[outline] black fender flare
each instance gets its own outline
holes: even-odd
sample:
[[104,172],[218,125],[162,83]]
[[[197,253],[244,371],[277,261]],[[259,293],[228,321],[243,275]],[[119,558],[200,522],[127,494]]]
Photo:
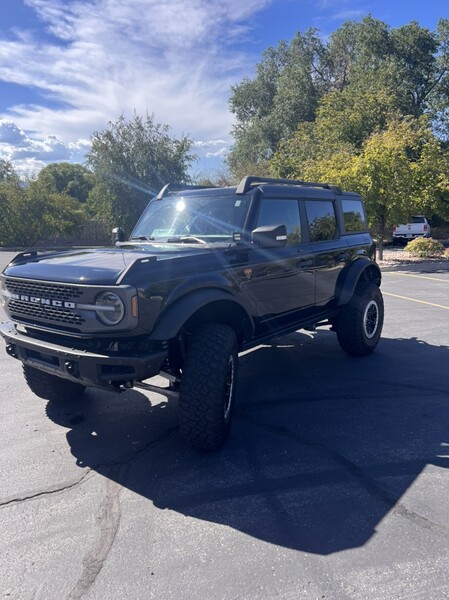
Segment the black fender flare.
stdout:
[[358,283],[362,276],[367,276],[369,281],[374,281],[379,287],[381,283],[381,272],[379,266],[372,261],[366,258],[360,258],[355,260],[342,270],[337,280],[336,289],[336,293],[337,307],[346,304],[352,297]]
[[244,333],[244,337],[248,338],[252,336],[255,328],[253,320],[246,308],[230,293],[223,290],[211,288],[207,289],[196,290],[189,293],[170,304],[163,312],[156,323],[150,335],[151,339],[157,341],[169,340],[175,338],[183,326],[196,312],[210,304],[221,301],[229,303],[229,305],[238,310],[242,318],[242,326]]

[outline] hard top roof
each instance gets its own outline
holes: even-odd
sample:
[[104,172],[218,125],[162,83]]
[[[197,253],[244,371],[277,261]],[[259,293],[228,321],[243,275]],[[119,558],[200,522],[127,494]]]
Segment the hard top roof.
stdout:
[[[225,195],[245,195],[259,189],[271,193],[277,192],[281,196],[291,197],[293,189],[300,197],[335,197],[335,195],[341,195],[359,197],[358,194],[351,192],[343,192],[339,187],[323,183],[308,182],[296,180],[280,179],[247,176],[242,179],[238,186],[222,187],[213,187],[179,184],[166,184],[155,198],[159,200],[169,195],[197,196],[210,195],[216,196]],[[287,192],[282,195],[282,191]]]

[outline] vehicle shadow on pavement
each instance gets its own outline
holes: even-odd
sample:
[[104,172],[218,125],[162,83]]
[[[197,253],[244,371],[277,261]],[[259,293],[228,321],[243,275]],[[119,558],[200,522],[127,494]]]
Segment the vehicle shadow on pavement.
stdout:
[[448,346],[433,346],[416,339],[382,339],[376,352],[367,358],[352,358],[340,351],[335,335],[326,330],[311,334],[293,333],[241,356],[239,390],[233,430],[226,446],[217,453],[195,452],[178,437],[176,403],[163,401],[152,406],[145,395],[132,390],[120,396],[89,390],[83,401],[72,407],[47,405],[47,414],[52,420],[69,428],[67,439],[78,465],[90,468],[153,502],[156,507],[173,510],[187,516],[227,526],[272,544],[323,555],[363,545],[370,539],[379,523],[391,511],[421,527],[449,536],[444,520],[426,513],[425,503],[418,509],[401,499],[412,484],[423,486],[417,479],[427,465],[449,466]]

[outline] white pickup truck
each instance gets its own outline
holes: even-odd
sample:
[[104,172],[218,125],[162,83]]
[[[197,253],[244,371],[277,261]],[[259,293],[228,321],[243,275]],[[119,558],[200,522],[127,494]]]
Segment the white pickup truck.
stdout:
[[413,216],[410,223],[398,225],[393,227],[393,244],[398,244],[401,242],[406,242],[419,237],[430,237],[430,226],[427,220],[424,216]]

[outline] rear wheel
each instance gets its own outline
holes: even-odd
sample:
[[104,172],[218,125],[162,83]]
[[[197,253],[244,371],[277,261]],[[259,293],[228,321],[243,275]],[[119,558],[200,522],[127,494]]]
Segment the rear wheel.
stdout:
[[32,392],[39,397],[49,401],[58,403],[69,402],[76,399],[82,395],[85,389],[85,386],[44,372],[24,364],[23,369],[25,380]]
[[352,298],[342,309],[336,321],[335,327],[339,343],[343,350],[352,355],[359,356],[370,354],[375,348],[380,338],[383,324],[384,312],[383,298],[379,288],[374,282],[360,282],[357,287]]
[[188,346],[181,381],[179,399],[179,418],[181,434],[187,443],[196,448],[206,450],[216,450],[222,446],[229,433],[235,400],[237,377],[237,338],[233,328],[219,324],[208,324],[201,327],[193,334]]

